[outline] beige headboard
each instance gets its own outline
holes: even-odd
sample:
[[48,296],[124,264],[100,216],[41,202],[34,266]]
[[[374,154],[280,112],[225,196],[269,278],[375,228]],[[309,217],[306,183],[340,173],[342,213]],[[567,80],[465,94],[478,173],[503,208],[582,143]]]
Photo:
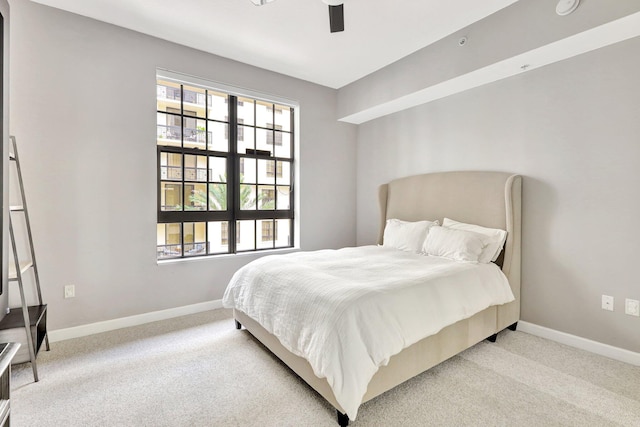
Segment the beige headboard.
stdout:
[[379,190],[379,196],[381,216],[378,243],[382,244],[384,228],[387,219],[395,218],[408,221],[427,220],[442,220],[447,217],[457,221],[476,224],[487,227],[504,229],[508,233],[503,253],[498,261],[509,281],[517,301],[517,310],[519,315],[521,247],[521,202],[522,176],[501,172],[469,171],[456,171],[418,175],[397,179],[381,186]]

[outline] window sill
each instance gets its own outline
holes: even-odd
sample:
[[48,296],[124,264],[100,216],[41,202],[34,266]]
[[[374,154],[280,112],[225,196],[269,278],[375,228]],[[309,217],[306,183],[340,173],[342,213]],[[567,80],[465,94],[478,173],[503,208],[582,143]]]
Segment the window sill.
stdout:
[[274,249],[257,251],[236,253],[237,254],[224,254],[204,256],[179,258],[160,260],[156,261],[159,266],[169,265],[178,263],[189,262],[208,261],[225,260],[237,258],[246,258],[251,257],[258,258],[269,255],[284,254],[298,252],[302,249],[298,247],[290,247],[288,248]]

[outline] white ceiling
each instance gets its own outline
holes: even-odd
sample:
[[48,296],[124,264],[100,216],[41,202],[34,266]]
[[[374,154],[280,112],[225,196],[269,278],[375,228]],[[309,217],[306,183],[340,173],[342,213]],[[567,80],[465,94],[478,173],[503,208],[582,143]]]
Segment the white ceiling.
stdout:
[[278,0],[258,8],[246,0],[31,0],[39,3],[65,10],[208,52],[333,88],[340,88],[511,4],[518,0],[344,0],[345,31],[341,33],[329,33],[328,7],[320,0]]

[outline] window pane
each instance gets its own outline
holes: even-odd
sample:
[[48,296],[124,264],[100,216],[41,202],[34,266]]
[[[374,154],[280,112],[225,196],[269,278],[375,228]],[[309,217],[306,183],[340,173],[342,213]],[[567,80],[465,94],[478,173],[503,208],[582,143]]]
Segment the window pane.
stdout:
[[209,184],[209,210],[214,211],[223,211],[227,210],[227,184]]
[[291,134],[289,133],[276,131],[275,134],[276,143],[275,146],[275,156],[285,158],[291,158]]
[[184,223],[183,227],[184,237],[184,256],[194,256],[206,254],[206,223],[202,222],[197,222],[195,223]]
[[228,152],[229,148],[229,126],[227,123],[223,123],[210,121],[208,123],[208,144],[209,142],[208,150]]
[[236,230],[236,250],[239,251],[251,250],[255,250],[255,221],[251,220],[244,220],[242,221],[237,221]]
[[245,98],[238,98],[238,104],[237,111],[238,119],[239,123],[243,123],[249,125],[254,125],[254,103],[253,99]]
[[227,159],[223,157],[215,157],[211,156],[209,159],[209,182],[226,182],[227,178],[226,165]]
[[160,259],[178,257],[182,255],[181,248],[181,227],[179,223],[168,223],[166,224],[157,224],[157,258]]
[[202,211],[207,209],[207,196],[206,191],[207,185],[203,183],[204,184],[189,183],[185,183],[184,186],[185,190],[184,197],[184,201],[185,211]]
[[256,210],[256,185],[250,185],[240,184],[240,210]]
[[206,121],[193,118],[185,117],[183,130],[184,138],[184,147],[191,148],[206,149]]
[[261,185],[259,187],[258,210],[275,210],[275,186],[269,186]]
[[221,121],[228,121],[228,95],[221,93],[208,90],[208,105],[209,109],[208,114],[208,118]]
[[272,156],[274,152],[273,149],[273,131],[269,130],[261,129],[257,128],[256,131],[256,149],[259,150],[268,151],[270,156]]
[[291,186],[277,186],[277,210],[286,210],[290,209]]
[[275,105],[275,120],[276,128],[286,131],[291,131],[291,111],[290,107],[279,105]]
[[182,210],[182,184],[163,182],[161,182],[161,211],[178,211]]
[[276,221],[275,244],[275,248],[282,247],[292,246],[291,235],[291,220],[287,219],[280,219]]
[[181,106],[180,101],[181,95],[180,84],[166,81],[157,81],[157,111],[165,111],[169,108],[180,111]]
[[180,116],[162,113],[157,113],[157,144],[160,145],[181,147],[181,121]]
[[160,152],[160,180],[173,180],[182,181],[182,155],[175,153]]
[[200,88],[185,85],[183,88],[183,103],[184,115],[193,116],[204,118],[206,117],[205,104],[205,90]]
[[274,244],[275,230],[274,219],[270,219],[266,220],[257,220],[257,228],[259,233],[259,237],[257,240],[257,248],[262,249],[273,248]]
[[194,181],[207,182],[207,156],[185,155],[185,162],[184,173],[186,181]]
[[275,146],[282,146],[283,142],[282,138],[283,132],[277,130],[273,132],[273,135],[271,135],[268,137],[272,139]]
[[229,223],[225,221],[221,222],[208,222],[208,253],[212,254],[221,253],[229,253]]
[[256,172],[256,159],[250,158],[243,158],[245,157],[239,159],[240,169],[240,183],[257,183],[256,177],[257,179]]
[[291,175],[291,163],[284,161],[278,161],[276,169],[276,183],[280,185],[290,185]]
[[254,134],[255,130],[253,127],[245,126],[238,126],[238,135],[237,152],[242,154],[246,153],[246,149],[255,149],[255,136]]
[[256,126],[263,127],[269,127],[273,128],[273,122],[274,124],[273,115],[273,104],[268,102],[260,101],[256,101]]
[[275,165],[276,161],[272,160],[268,160],[260,159],[258,161],[258,183],[263,184],[271,184],[275,183],[275,172],[276,174]]

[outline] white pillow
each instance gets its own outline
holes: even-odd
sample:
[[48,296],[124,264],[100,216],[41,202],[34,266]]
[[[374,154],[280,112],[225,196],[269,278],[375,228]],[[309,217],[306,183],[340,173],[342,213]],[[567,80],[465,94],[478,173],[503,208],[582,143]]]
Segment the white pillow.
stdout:
[[478,262],[479,257],[486,246],[484,242],[484,236],[478,233],[462,230],[458,230],[445,227],[435,226],[430,229],[423,246],[423,252],[428,255],[433,256],[439,256],[458,261],[474,262]]
[[484,227],[472,224],[463,223],[452,220],[446,217],[443,222],[443,226],[454,229],[461,230],[470,231],[481,234],[487,237],[485,241],[487,246],[483,251],[478,260],[481,263],[488,263],[496,260],[501,252],[507,237],[507,232],[503,230]]
[[396,219],[387,219],[383,237],[383,247],[389,247],[411,252],[418,253],[422,252],[422,247],[429,230],[432,226],[437,225],[438,221],[426,221],[409,222]]

